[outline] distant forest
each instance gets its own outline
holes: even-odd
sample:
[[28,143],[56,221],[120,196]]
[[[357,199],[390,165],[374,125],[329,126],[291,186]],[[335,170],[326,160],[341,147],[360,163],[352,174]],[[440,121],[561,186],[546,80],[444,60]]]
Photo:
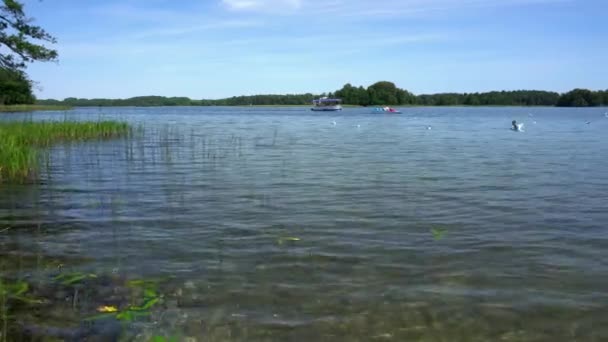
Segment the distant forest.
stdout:
[[369,106],[395,105],[410,106],[546,106],[581,107],[608,106],[608,90],[602,91],[593,91],[585,89],[576,89],[563,94],[553,92],[533,90],[503,91],[496,91],[480,93],[445,93],[426,95],[415,95],[408,91],[397,87],[392,82],[382,81],[365,88],[361,86],[357,87],[347,84],[337,91],[323,94],[260,95],[240,96],[214,100],[198,100],[185,97],[144,96],[125,99],[91,99],[67,98],[61,101],[57,100],[37,100],[36,104],[44,105],[85,106],[236,106],[263,105],[309,105],[315,97],[325,96],[341,98],[346,105]]

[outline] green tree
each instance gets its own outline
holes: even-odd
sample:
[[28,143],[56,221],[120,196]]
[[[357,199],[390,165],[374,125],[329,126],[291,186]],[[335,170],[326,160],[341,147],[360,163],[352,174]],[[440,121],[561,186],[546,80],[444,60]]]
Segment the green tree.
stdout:
[[362,86],[361,86],[356,89],[357,99],[358,102],[354,104],[363,106],[367,106],[370,105],[370,101],[369,94],[366,89]]
[[57,51],[46,47],[41,43],[56,43],[56,39],[40,27],[32,24],[33,20],[25,15],[23,4],[15,0],[1,0],[0,5],[0,48],[4,47],[7,49],[0,49],[0,67],[12,70],[23,69],[27,63],[38,61],[53,61],[57,59]]
[[600,91],[596,92],[586,89],[575,89],[571,91],[562,95],[559,99],[557,105],[564,107],[580,107],[599,106],[603,104],[602,95]]
[[476,106],[480,105],[480,101],[479,97],[477,93],[473,93],[475,94],[465,94],[464,97],[464,105],[472,106]]
[[27,77],[21,70],[12,70],[4,68],[0,68],[0,105],[29,104],[34,103],[35,98],[32,92],[32,88],[30,80]]
[[394,83],[386,81],[380,81],[368,87],[368,91],[370,99],[370,104],[375,105],[396,105],[400,104],[399,99],[398,93],[399,89],[396,87]]

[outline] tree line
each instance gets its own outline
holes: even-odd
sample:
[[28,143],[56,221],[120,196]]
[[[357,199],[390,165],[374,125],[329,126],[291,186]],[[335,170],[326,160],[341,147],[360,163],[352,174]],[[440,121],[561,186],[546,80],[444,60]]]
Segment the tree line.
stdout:
[[334,92],[319,94],[306,93],[302,94],[238,96],[216,100],[205,99],[199,100],[186,97],[141,96],[124,99],[98,99],[68,98],[61,101],[57,100],[37,100],[36,104],[47,105],[59,105],[76,107],[85,106],[228,106],[271,105],[310,105],[313,99],[324,96],[341,98],[346,105],[367,106],[378,106],[393,105],[410,106],[414,105],[427,106],[549,106],[575,107],[608,106],[608,91],[593,91],[585,89],[575,89],[562,95],[556,92],[534,90],[496,91],[478,93],[446,93],[415,95],[408,91],[397,87],[393,82],[382,81],[365,88],[361,86],[357,87],[347,84]]
[[52,99],[44,100],[37,100],[36,103],[42,105],[64,105],[74,107],[79,107],[96,106],[100,107],[121,106],[140,106],[144,107],[153,106],[237,106],[260,105],[306,105],[311,103],[314,98],[321,95],[305,94],[295,94],[293,95],[269,95],[237,96],[223,99],[213,100],[198,100],[185,97],[142,96],[123,99],[88,99],[71,97],[60,101]]
[[342,98],[345,104],[368,106],[391,105],[451,106],[546,106],[579,107],[608,106],[608,90],[600,91],[593,91],[586,89],[575,89],[569,92],[562,94],[555,92],[532,90],[499,91],[468,93],[447,93],[415,95],[408,91],[397,87],[392,82],[382,81],[365,88],[361,86],[357,87],[347,84],[333,94],[337,97]]

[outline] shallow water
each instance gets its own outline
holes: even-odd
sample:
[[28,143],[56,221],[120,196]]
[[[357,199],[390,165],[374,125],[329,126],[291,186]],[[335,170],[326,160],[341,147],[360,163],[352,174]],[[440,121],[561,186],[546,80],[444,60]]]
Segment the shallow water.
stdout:
[[[603,109],[512,108],[407,108],[402,115],[371,114],[369,109],[346,109],[340,113],[313,113],[304,108],[85,108],[69,112],[35,114],[34,119],[119,119],[131,122],[137,131],[131,139],[56,146],[38,184],[0,186],[0,227],[13,227],[0,233],[4,275],[42,276],[50,272],[40,259],[59,262],[71,270],[118,275],[129,278],[168,277],[166,299],[154,318],[140,323],[152,334],[189,336],[210,340],[371,340],[474,341],[501,340],[591,341],[608,339],[608,262],[605,257],[608,246],[608,122]],[[510,131],[513,119],[525,123],[525,132]],[[24,113],[3,120],[29,118]]]

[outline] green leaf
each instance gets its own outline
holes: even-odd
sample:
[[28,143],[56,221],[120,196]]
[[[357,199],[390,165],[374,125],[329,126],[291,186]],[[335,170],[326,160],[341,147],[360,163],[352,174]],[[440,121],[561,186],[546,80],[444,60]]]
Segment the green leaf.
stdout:
[[144,292],[144,297],[147,298],[154,298],[158,297],[157,292],[152,289],[145,289]]
[[25,297],[17,295],[13,295],[12,298],[28,304],[44,304],[45,302],[44,300],[32,298]]
[[430,230],[435,240],[439,240],[443,238],[447,232],[448,231],[442,228],[434,228]]
[[158,303],[159,299],[160,298],[153,298],[145,303],[142,308],[144,309],[142,310],[147,310],[149,309],[157,303]]
[[28,283],[22,281],[15,284],[15,294],[17,295],[21,295],[28,291],[29,287]]
[[101,314],[93,316],[86,318],[85,317],[85,321],[92,321],[96,320],[103,319],[115,316],[115,314],[113,313],[103,313],[105,314]]
[[116,315],[116,317],[118,320],[127,321],[132,321],[135,317],[131,311],[127,310]]
[[286,242],[296,242],[301,240],[300,238],[294,237],[279,237],[277,240],[277,241],[279,245],[283,245]]
[[80,282],[85,279],[90,278],[96,278],[98,277],[94,274],[72,273],[68,273],[70,274],[61,274],[56,277],[55,276],[55,280],[60,281],[62,285],[72,285]]

